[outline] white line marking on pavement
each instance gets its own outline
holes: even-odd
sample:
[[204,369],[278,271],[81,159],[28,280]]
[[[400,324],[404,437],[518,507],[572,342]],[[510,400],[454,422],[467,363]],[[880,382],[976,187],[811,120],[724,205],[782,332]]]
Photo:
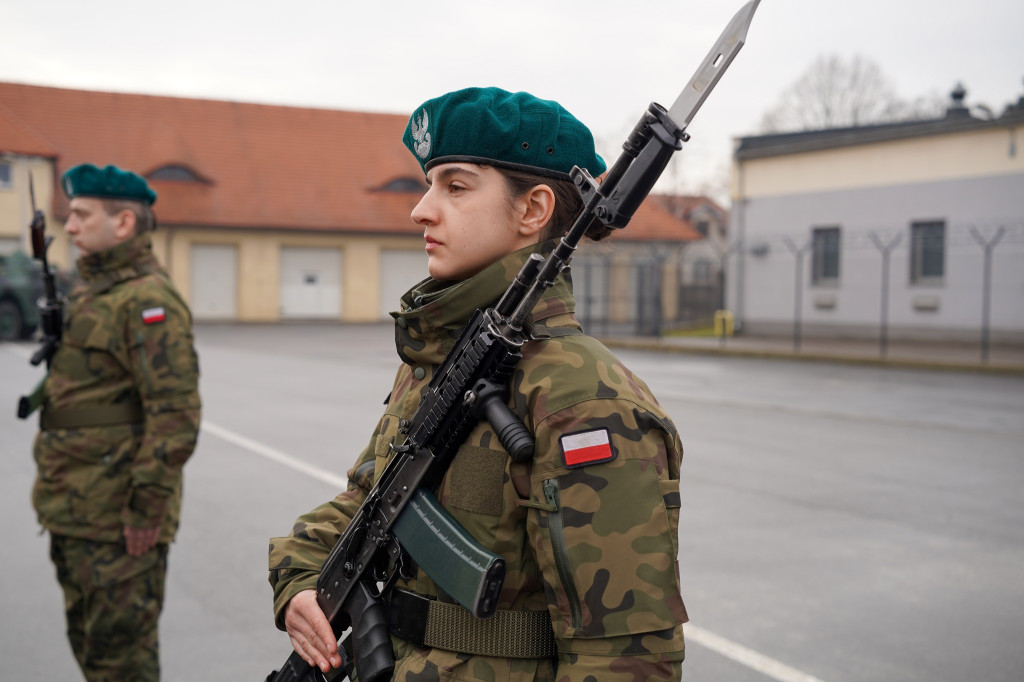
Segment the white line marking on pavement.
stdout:
[[335,486],[341,491],[347,489],[347,478],[338,476],[330,472],[306,463],[296,458],[203,419],[201,426],[201,431],[206,431],[222,439],[289,468],[293,470],[307,475],[313,478]]
[[[806,674],[775,660],[695,625],[687,624],[684,628],[686,638],[741,664],[780,682],[823,682],[819,678]],[[200,429],[224,440],[291,469],[332,485],[342,490],[347,488],[347,479],[306,463],[292,456],[260,443],[225,428],[204,420]]]
[[748,648],[738,644],[695,625],[687,624],[683,627],[686,639],[697,643],[730,659],[780,682],[824,682],[819,678],[802,672]]
[[19,356],[28,361],[34,353],[34,349],[31,347],[22,345],[18,345],[12,342],[3,343],[2,347]]

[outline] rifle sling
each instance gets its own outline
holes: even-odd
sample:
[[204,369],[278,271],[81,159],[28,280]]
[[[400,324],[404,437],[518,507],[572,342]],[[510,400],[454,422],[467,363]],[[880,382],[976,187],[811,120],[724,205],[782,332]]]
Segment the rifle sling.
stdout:
[[44,430],[108,426],[120,424],[142,423],[145,414],[140,404],[132,402],[69,408],[62,408],[44,407],[40,419],[40,428]]
[[457,604],[442,602],[436,599],[395,587],[391,591],[388,612],[388,629],[390,633],[419,647],[423,646],[474,655],[523,659],[551,658],[558,653],[548,611],[521,611],[499,610],[487,620],[476,618],[467,610]]

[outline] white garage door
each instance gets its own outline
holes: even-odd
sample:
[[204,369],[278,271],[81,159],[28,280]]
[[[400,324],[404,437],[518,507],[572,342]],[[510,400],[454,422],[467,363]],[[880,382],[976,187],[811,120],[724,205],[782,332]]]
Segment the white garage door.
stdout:
[[342,257],[340,249],[285,247],[280,250],[281,289],[280,302],[282,319],[340,319],[342,311],[341,299]]
[[194,244],[191,248],[191,295],[190,308],[195,319],[235,319],[237,315],[236,309],[237,293],[237,247],[230,245],[204,245]]
[[381,255],[381,290],[380,313],[382,318],[390,319],[389,312],[399,310],[401,296],[416,283],[427,277],[427,256],[422,250],[413,251],[409,250],[382,250]]

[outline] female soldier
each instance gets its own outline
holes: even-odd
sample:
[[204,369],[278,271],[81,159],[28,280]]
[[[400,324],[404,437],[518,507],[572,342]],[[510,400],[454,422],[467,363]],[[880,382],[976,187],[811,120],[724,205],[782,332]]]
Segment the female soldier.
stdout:
[[[388,596],[389,620],[396,659],[394,680],[679,680],[684,651],[682,625],[687,619],[679,588],[677,563],[680,441],[675,428],[643,382],[629,372],[602,344],[583,334],[575,315],[570,278],[564,272],[534,308],[531,335],[513,379],[509,405],[536,438],[534,460],[517,464],[508,457],[487,422],[480,423],[460,449],[436,493],[441,503],[480,543],[506,560],[506,575],[496,617],[482,622],[454,603],[421,571],[410,580],[400,579]],[[500,297],[531,253],[547,254],[583,207],[568,174],[575,164],[596,176],[606,170],[589,130],[557,103],[493,88],[470,88],[425,102],[411,117],[403,139],[424,170],[429,188],[411,215],[424,229],[429,277],[404,294],[396,320],[396,346],[402,361],[385,411],[370,442],[349,473],[349,490],[298,519],[290,536],[271,541],[270,566],[277,621],[303,659],[325,671],[341,663],[330,626],[316,602],[314,587],[322,562],[386,464],[401,420],[411,418],[428,383],[476,309],[490,306]]]

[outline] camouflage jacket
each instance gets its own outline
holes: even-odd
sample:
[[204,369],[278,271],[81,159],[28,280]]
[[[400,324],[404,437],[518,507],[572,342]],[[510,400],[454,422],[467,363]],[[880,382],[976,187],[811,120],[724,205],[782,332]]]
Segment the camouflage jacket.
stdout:
[[[570,283],[562,276],[534,309],[533,341],[526,344],[512,383],[509,405],[537,438],[534,461],[517,465],[506,455],[489,425],[481,422],[458,452],[437,493],[442,504],[480,542],[506,560],[506,577],[499,605],[500,609],[548,611],[559,649],[558,661],[499,659],[423,649],[393,638],[398,659],[394,680],[655,680],[678,679],[684,647],[681,624],[687,620],[678,579],[679,467],[683,450],[675,428],[642,381],[635,377],[599,342],[582,334],[575,316]],[[445,289],[428,279],[403,297],[403,311],[394,314],[400,366],[385,412],[367,447],[349,473],[349,490],[298,519],[290,536],[271,540],[270,565],[279,628],[286,603],[297,591],[314,587],[319,566],[386,463],[401,419],[411,417],[428,382],[476,308],[490,305],[501,295],[523,263],[534,247],[506,257],[473,278]],[[587,458],[575,445],[593,435],[607,434],[613,458],[582,465],[571,462]],[[415,578],[398,584],[426,595],[439,594],[432,581],[421,570]]]
[[171,542],[178,526],[182,488],[182,467],[195,448],[199,426],[198,361],[193,346],[190,311],[152,254],[149,234],[141,235],[103,252],[79,259],[80,282],[72,293],[60,347],[53,358],[44,387],[44,410],[60,411],[128,403],[141,405],[142,422],[75,428],[47,428],[39,431],[33,448],[38,471],[32,498],[41,524],[53,533],[100,541],[120,541],[124,525],[148,528],[160,526],[159,542]]

